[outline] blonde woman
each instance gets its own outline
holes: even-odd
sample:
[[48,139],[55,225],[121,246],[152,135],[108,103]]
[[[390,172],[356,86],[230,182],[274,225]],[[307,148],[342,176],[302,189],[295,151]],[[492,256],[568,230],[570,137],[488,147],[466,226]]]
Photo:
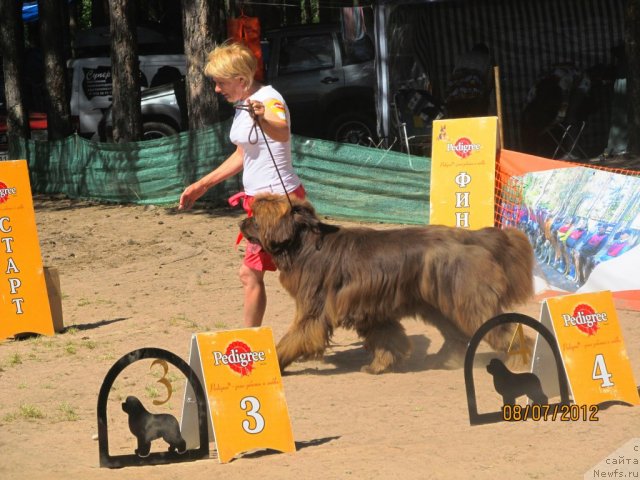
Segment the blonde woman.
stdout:
[[[186,188],[180,198],[179,209],[189,209],[208,189],[241,171],[244,190],[243,207],[251,217],[251,204],[255,195],[262,192],[289,193],[304,199],[304,189],[292,166],[291,156],[289,112],[282,95],[270,86],[262,85],[254,80],[258,60],[247,47],[238,43],[228,43],[217,47],[209,54],[204,73],[215,81],[215,91],[237,106],[230,134],[230,140],[238,148],[219,167]],[[245,258],[238,274],[244,289],[243,323],[245,327],[261,326],[267,302],[264,280],[264,271],[276,271],[272,258],[258,245],[247,243]],[[251,133],[255,121],[247,107],[251,108],[266,137],[266,143],[261,131]]]

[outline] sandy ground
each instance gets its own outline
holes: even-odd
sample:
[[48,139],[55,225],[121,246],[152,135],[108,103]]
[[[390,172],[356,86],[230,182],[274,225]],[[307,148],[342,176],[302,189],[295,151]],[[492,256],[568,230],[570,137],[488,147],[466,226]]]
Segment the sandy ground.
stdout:
[[[530,421],[470,427],[462,369],[446,371],[427,369],[424,351],[435,352],[443,340],[434,328],[410,319],[405,324],[415,348],[403,372],[374,376],[359,372],[369,357],[353,332],[339,330],[324,360],[293,364],[283,381],[297,449],[296,454],[252,453],[227,464],[218,463],[212,443],[212,458],[181,464],[113,469],[99,468],[96,409],[99,389],[109,368],[124,354],[141,347],[162,347],[187,360],[192,333],[240,328],[242,291],[236,274],[242,252],[233,248],[240,212],[200,209],[185,214],[170,208],[102,205],[56,198],[36,198],[36,216],[44,265],[59,268],[66,332],[47,337],[3,341],[0,346],[0,479],[135,479],[360,478],[405,479],[510,478],[577,479],[622,444],[640,436],[639,408],[615,406],[599,413],[599,422]],[[134,393],[147,404],[158,395],[156,371],[140,361],[117,384],[108,399],[111,455],[131,454],[136,445],[119,405],[125,396]],[[269,300],[265,323],[272,327],[276,341],[285,331],[293,314],[293,304],[273,273],[267,276]],[[638,312],[618,311],[636,380],[640,380],[640,316]],[[501,403],[485,370],[475,369],[480,412],[497,411]],[[183,382],[174,374],[175,392],[163,411],[181,417]],[[540,304],[532,302],[517,310],[538,319]],[[154,451],[166,448],[161,439],[154,443]]]

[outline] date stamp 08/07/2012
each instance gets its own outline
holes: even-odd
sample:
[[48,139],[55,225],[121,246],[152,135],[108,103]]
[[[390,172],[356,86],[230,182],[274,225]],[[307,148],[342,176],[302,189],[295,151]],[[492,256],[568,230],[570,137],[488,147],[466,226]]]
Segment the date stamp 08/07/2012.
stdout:
[[599,421],[598,414],[599,409],[598,405],[558,404],[549,405],[531,404],[522,405],[514,404],[505,404],[502,408],[502,420],[511,422],[516,421],[552,421],[573,422],[582,421],[595,422]]

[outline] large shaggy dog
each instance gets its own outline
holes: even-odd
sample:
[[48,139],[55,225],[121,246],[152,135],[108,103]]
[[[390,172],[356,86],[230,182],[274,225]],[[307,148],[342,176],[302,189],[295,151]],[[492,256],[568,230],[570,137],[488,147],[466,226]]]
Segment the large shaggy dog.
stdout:
[[[241,231],[249,241],[260,244],[272,256],[280,272],[280,282],[296,301],[296,313],[292,326],[276,346],[280,367],[284,369],[297,358],[320,356],[328,346],[334,327],[354,328],[374,358],[363,370],[371,373],[380,373],[388,370],[408,356],[411,345],[400,322],[403,317],[415,316],[434,323],[444,336],[445,344],[439,354],[442,366],[447,367],[451,359],[446,353],[463,351],[469,339],[485,321],[503,312],[512,305],[527,300],[533,292],[532,278],[533,252],[527,237],[519,230],[490,228],[474,231],[441,226],[434,226],[378,230],[367,228],[345,228],[321,222],[309,202],[279,195],[265,194],[256,197],[252,207],[254,216],[241,221]],[[506,349],[511,338],[510,325],[504,325],[490,331],[484,339],[496,350]]]

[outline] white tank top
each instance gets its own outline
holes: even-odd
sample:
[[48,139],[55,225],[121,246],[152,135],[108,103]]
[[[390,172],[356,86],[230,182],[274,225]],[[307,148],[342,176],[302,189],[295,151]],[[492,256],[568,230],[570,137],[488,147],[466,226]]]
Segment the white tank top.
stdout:
[[[256,132],[251,130],[254,122],[248,111],[236,109],[234,118],[230,133],[230,139],[232,143],[242,148],[244,152],[243,163],[243,182],[244,190],[247,195],[253,196],[261,192],[270,192],[284,194],[283,182],[287,192],[293,192],[301,183],[292,166],[290,141],[284,142],[278,142],[266,136],[268,144],[278,169],[277,172],[268,150],[261,130],[258,127],[256,143]],[[290,127],[289,111],[282,96],[271,86],[263,86],[249,98],[268,104],[268,100],[273,100],[281,103],[285,110],[285,119]],[[278,170],[282,179],[282,183],[278,175]]]

